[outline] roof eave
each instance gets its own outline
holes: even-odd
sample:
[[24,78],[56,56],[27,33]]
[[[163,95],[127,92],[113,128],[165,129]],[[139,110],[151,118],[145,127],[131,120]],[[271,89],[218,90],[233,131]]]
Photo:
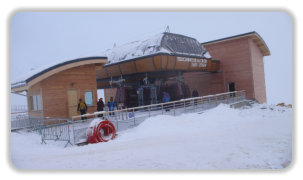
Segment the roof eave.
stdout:
[[14,93],[19,93],[25,91],[29,90],[28,89],[28,87],[26,84],[25,86],[13,87],[11,88],[11,92]]
[[243,38],[248,37],[252,37],[252,38],[257,45],[260,49],[263,55],[264,56],[268,56],[270,55],[270,51],[268,47],[263,39],[257,32],[253,31],[251,32],[242,34],[228,37],[215,40],[202,43],[200,44],[203,45],[209,45],[213,44],[220,43],[227,41]]
[[[33,85],[52,75],[67,69],[83,65],[100,63],[105,64],[107,63],[107,57],[95,56],[96,57],[91,57],[81,58],[63,62],[50,67],[43,70],[27,78],[22,81],[12,84],[11,85],[11,92],[21,92],[27,90]],[[99,61],[102,60],[102,62]],[[18,84],[21,83],[20,85]]]

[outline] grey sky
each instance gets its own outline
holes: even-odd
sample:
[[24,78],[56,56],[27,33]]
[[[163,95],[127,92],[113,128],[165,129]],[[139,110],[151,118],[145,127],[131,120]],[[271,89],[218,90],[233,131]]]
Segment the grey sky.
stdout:
[[[12,81],[21,75],[37,67],[50,64],[51,62],[68,60],[70,59],[88,56],[102,55],[101,53],[107,49],[112,48],[115,43],[117,46],[131,41],[143,39],[164,31],[168,24],[170,28],[170,32],[189,36],[195,38],[200,42],[204,42],[248,32],[255,31],[260,34],[268,46],[272,55],[264,58],[267,98],[268,104],[275,104],[281,102],[292,103],[292,83],[293,79],[292,64],[293,60],[292,49],[293,28],[291,16],[283,12],[19,12],[12,17],[11,22],[11,77]],[[25,98],[15,95],[11,95],[11,101],[12,105],[26,104]]]

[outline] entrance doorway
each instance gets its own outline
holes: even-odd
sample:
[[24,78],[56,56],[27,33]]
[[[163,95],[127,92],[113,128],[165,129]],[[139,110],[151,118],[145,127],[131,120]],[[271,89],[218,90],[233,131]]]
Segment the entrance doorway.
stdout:
[[[233,92],[236,90],[235,87],[235,83],[233,82],[229,82],[228,85],[229,92]],[[234,95],[236,94],[232,93],[231,96],[236,96]]]
[[77,109],[79,96],[79,90],[77,89],[70,89],[67,91],[68,99],[68,109],[69,117],[71,120],[72,116],[74,116],[78,115]]

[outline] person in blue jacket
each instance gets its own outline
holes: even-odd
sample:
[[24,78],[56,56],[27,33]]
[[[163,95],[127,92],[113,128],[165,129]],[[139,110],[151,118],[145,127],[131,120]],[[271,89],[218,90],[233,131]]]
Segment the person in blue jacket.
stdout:
[[[162,102],[163,101],[165,103],[170,101],[170,96],[167,92],[163,92]],[[167,111],[169,111],[169,107],[168,106],[170,105],[164,105],[164,109]]]
[[[115,104],[113,100],[113,96],[112,98],[111,96],[110,101],[108,101],[108,105],[109,111],[114,111],[114,106]],[[109,113],[109,115],[114,115],[114,113]]]

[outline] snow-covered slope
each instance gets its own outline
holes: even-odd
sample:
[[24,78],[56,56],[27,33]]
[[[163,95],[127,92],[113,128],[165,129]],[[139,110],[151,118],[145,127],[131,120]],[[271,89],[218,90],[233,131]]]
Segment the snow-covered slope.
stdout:
[[91,144],[79,147],[77,146],[63,148],[64,143],[48,141],[46,145],[41,145],[41,139],[38,135],[29,133],[11,133],[11,156],[13,164],[18,168],[27,169],[272,169],[270,168],[278,169],[287,167],[290,163],[292,158],[292,109],[281,107],[262,105],[257,105],[249,109],[232,109],[225,105],[220,105],[217,107],[202,113],[184,114],[176,117],[168,116],[158,116],[147,119],[137,127],[119,133],[117,138],[107,143]]

